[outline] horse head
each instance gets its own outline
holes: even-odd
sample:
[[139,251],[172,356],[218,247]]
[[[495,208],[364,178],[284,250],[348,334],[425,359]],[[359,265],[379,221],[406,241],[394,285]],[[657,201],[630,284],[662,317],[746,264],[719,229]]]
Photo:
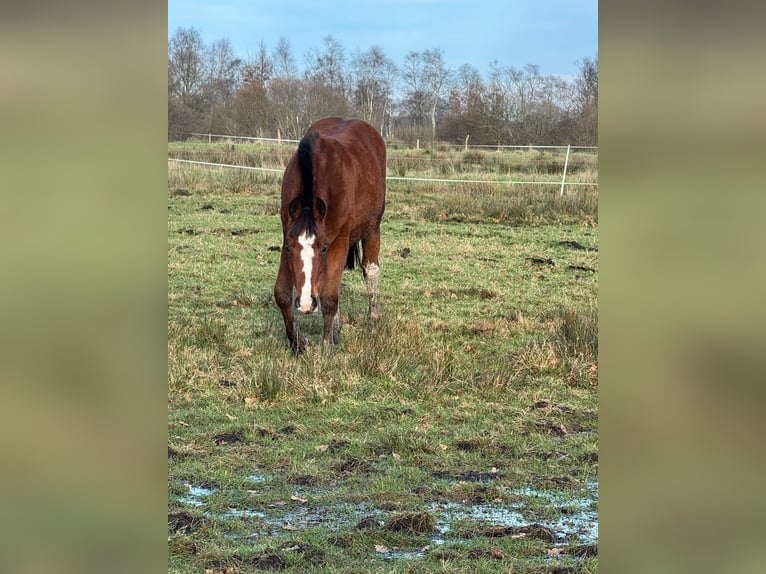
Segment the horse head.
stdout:
[[294,301],[295,308],[306,314],[320,311],[319,296],[327,271],[327,259],[328,245],[325,221],[327,210],[325,202],[320,198],[315,198],[312,205],[303,205],[300,198],[294,198],[289,207],[290,223],[285,234],[284,246],[297,294]]

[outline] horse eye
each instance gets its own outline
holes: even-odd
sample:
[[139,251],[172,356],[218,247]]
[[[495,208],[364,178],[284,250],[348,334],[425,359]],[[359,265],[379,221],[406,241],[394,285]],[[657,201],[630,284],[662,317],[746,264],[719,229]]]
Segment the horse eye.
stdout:
[[321,250],[321,253],[324,254],[326,253],[328,249],[328,245],[324,244]]
[[288,252],[288,255],[291,251],[291,248],[289,244],[285,244],[284,248],[287,254]]

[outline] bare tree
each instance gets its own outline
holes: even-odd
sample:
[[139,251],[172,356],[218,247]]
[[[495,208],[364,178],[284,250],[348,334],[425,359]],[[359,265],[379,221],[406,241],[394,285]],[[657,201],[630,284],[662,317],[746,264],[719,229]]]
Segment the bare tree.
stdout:
[[204,47],[200,32],[193,28],[178,28],[168,45],[168,66],[169,84],[172,94],[180,98],[184,103],[188,103],[191,98],[200,94],[202,90],[205,78]]
[[586,145],[597,145],[598,141],[598,61],[597,57],[593,60],[586,58],[579,61],[580,66],[579,74],[575,79],[575,93],[574,98],[577,132],[580,142]]
[[168,137],[204,130],[223,133],[276,134],[298,140],[308,125],[323,115],[352,115],[364,118],[390,137],[395,126],[399,137],[413,141],[417,137],[464,142],[469,134],[472,143],[523,144],[598,144],[598,58],[579,60],[579,74],[569,82],[558,76],[542,75],[539,66],[531,64],[519,69],[492,62],[486,81],[475,67],[464,65],[455,70],[448,68],[441,49],[409,52],[399,67],[377,45],[350,57],[337,39],[326,35],[321,46],[305,55],[305,68],[299,69],[288,42],[283,36],[271,53],[262,41],[256,54],[243,61],[235,55],[228,39],[217,40],[207,47],[195,28],[179,28],[168,41]]
[[281,36],[272,55],[273,69],[273,76],[269,84],[269,96],[273,117],[273,122],[279,136],[291,139],[298,139],[303,136],[304,122],[301,118],[301,112],[303,101],[303,82],[298,76],[298,71],[290,45],[287,39]]
[[406,55],[404,65],[402,69],[402,78],[406,87],[407,97],[410,101],[413,109],[421,117],[425,111],[430,118],[431,128],[431,136],[434,140],[436,135],[437,112],[439,105],[446,94],[452,74],[451,70],[444,63],[442,50],[436,49],[420,52],[412,51]]
[[346,75],[346,60],[345,49],[333,36],[326,36],[323,40],[323,49],[312,49],[306,56],[306,66],[304,74],[305,86],[304,99],[305,103],[304,110],[310,123],[321,117],[334,115],[339,116],[344,116],[348,114],[349,108],[346,93],[347,80]]
[[258,85],[264,88],[267,87],[274,74],[274,62],[267,52],[265,43],[261,41],[256,55],[251,57],[243,64],[242,75],[243,84],[248,85]]
[[205,104],[204,97],[205,72],[204,51],[204,45],[199,31],[193,28],[178,28],[168,43],[168,128],[169,136],[177,136],[197,130],[202,124]]
[[315,49],[310,50],[306,57],[306,65],[305,78],[316,84],[322,84],[341,95],[345,95],[346,85],[346,58],[345,49],[340,42],[331,36],[326,36],[323,40],[323,50]]
[[206,80],[205,85],[205,97],[208,107],[206,126],[207,132],[230,132],[234,128],[230,109],[234,95],[241,82],[242,60],[235,56],[230,41],[226,38],[214,41],[207,49],[205,55]]
[[397,69],[393,61],[387,57],[379,46],[374,46],[364,53],[359,52],[353,57],[351,66],[352,98],[355,109],[360,116],[372,124],[378,126],[382,135],[384,132],[386,119],[390,111],[394,85],[397,75]]
[[466,137],[470,136],[473,143],[491,143],[486,137],[487,127],[489,120],[487,112],[487,92],[486,87],[478,70],[470,65],[464,64],[455,72],[448,99],[448,106],[441,131],[442,137],[455,141],[465,141]]
[[501,67],[494,61],[491,67],[491,89],[495,103],[503,108],[502,113],[495,109],[495,114],[506,127],[509,143],[520,144],[548,144],[561,143],[561,126],[566,120],[566,111],[570,94],[570,85],[560,77],[551,75],[543,76],[538,65],[529,64],[520,70],[514,67]]
[[272,136],[276,127],[274,112],[268,92],[274,69],[273,61],[267,52],[265,43],[261,41],[257,55],[249,57],[242,70],[242,84],[234,99],[234,115],[239,133],[246,135]]
[[280,78],[293,78],[297,76],[298,72],[289,42],[286,38],[280,37],[273,54],[272,59],[274,66],[274,76]]

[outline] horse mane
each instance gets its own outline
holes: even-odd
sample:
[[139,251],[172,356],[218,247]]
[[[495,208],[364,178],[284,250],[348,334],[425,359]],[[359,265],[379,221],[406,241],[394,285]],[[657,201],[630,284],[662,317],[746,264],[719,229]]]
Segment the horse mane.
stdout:
[[290,205],[290,213],[293,220],[289,233],[293,236],[297,236],[305,231],[315,234],[316,224],[313,215],[314,200],[313,161],[313,149],[316,141],[320,135],[318,131],[312,131],[304,136],[299,143],[297,157],[302,184],[298,195],[292,201]]
[[299,144],[297,153],[303,187],[300,197],[301,206],[304,208],[313,208],[314,199],[313,182],[313,163],[312,154],[315,143],[320,135],[318,131],[312,131],[302,138]]

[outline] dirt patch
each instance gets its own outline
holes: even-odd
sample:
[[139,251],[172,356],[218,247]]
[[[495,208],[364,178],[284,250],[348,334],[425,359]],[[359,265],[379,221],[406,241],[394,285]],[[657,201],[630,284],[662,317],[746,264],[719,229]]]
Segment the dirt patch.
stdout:
[[471,452],[481,450],[486,444],[486,440],[476,439],[469,439],[465,440],[459,440],[454,443],[455,448],[462,451]]
[[[472,483],[471,488],[464,492],[461,493],[461,501],[464,500],[474,504],[481,504],[490,503],[491,501],[500,499],[502,496],[500,492],[496,487],[482,483]],[[457,492],[453,492],[454,495]]]
[[355,473],[360,473],[367,474],[373,472],[374,468],[373,464],[369,461],[355,457],[351,457],[339,462],[335,467],[335,469],[338,473],[347,475]]
[[310,544],[298,541],[293,541],[284,545],[279,548],[280,552],[287,554],[291,553],[300,554],[304,560],[313,565],[320,565],[326,563],[327,559],[327,556],[325,551]]
[[331,453],[340,451],[350,446],[351,442],[347,440],[343,439],[332,439],[328,444],[326,450]]
[[183,460],[192,455],[193,453],[183,450],[179,450],[172,446],[168,445],[167,449],[168,453],[168,459]]
[[541,265],[546,265],[555,266],[555,262],[552,259],[538,256],[533,256],[524,258],[534,264]]
[[253,234],[261,233],[261,229],[247,228],[243,228],[241,229],[234,229],[230,231],[232,236],[239,236]]
[[412,534],[430,534],[435,528],[436,524],[435,520],[431,514],[427,512],[408,512],[396,514],[387,520],[384,527],[387,530]]
[[539,400],[534,403],[529,407],[527,409],[528,411],[540,409],[553,410],[563,413],[570,414],[574,412],[574,409],[565,405],[558,405],[546,400]]
[[557,245],[568,247],[574,249],[588,251],[597,251],[597,248],[591,246],[587,246],[583,245],[576,241],[568,240],[558,241]]
[[594,464],[598,464],[598,453],[596,452],[589,452],[591,453],[586,453],[579,457],[579,461],[580,460],[587,463]]
[[533,473],[531,478],[535,479],[537,485],[542,488],[552,487],[553,488],[566,488],[571,486],[574,482],[572,478],[568,476],[560,476],[546,477]]
[[261,427],[257,427],[253,430],[257,436],[261,438],[266,438],[272,440],[276,440],[280,438],[280,434],[272,430]]
[[562,460],[570,456],[569,454],[558,450],[548,451],[535,450],[531,450],[524,453],[527,455],[544,460],[552,460],[550,459]]
[[598,544],[587,544],[585,545],[579,545],[571,547],[566,550],[566,553],[573,556],[581,558],[588,557],[593,557],[598,556]]
[[209,233],[217,235],[221,235],[242,236],[261,233],[263,230],[252,228],[237,228],[233,229],[227,228],[216,228],[209,231]]
[[316,486],[320,484],[320,480],[317,476],[304,474],[293,477],[292,483],[299,486]]
[[589,432],[592,430],[577,423],[570,423],[568,426],[563,423],[550,420],[545,420],[541,421],[537,421],[535,425],[538,429],[546,434],[559,437],[563,437],[572,434],[576,434]]
[[234,443],[243,442],[245,439],[245,434],[244,430],[240,429],[236,429],[220,433],[213,436],[212,439],[217,445],[224,445]]
[[168,529],[174,533],[191,533],[203,524],[203,519],[185,511],[179,511],[181,512],[168,513]]
[[281,555],[274,553],[268,552],[249,557],[243,558],[235,556],[236,561],[243,566],[250,566],[260,570],[283,570],[286,566],[286,561]]
[[595,273],[596,269],[590,267],[579,265],[567,265],[566,269],[569,270],[583,271]]
[[366,516],[361,519],[355,526],[356,529],[365,530],[372,529],[376,529],[380,527],[380,520],[375,516]]

